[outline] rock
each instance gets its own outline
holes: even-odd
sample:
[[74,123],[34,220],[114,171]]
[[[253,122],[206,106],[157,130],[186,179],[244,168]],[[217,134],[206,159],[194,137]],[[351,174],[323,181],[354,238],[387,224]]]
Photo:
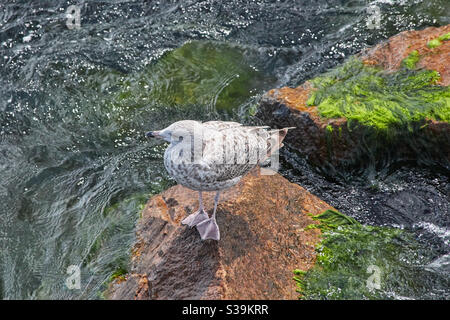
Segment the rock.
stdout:
[[[137,241],[132,252],[131,272],[126,276],[126,280],[111,284],[106,295],[110,299],[296,299],[298,295],[292,273],[294,269],[308,270],[315,263],[315,246],[320,238],[320,230],[304,230],[308,225],[315,223],[307,213],[317,214],[331,208],[328,204],[311,194],[301,187],[288,181],[280,175],[261,175],[259,170],[254,170],[233,187],[223,192],[218,208],[217,218],[221,233],[221,240],[217,242],[212,240],[201,241],[196,229],[181,225],[179,221],[198,208],[197,193],[179,185],[173,187],[149,200],[137,225]],[[204,200],[207,210],[211,212],[213,204],[213,193],[205,193]]]
[[439,84],[446,86],[450,85],[450,41],[442,41],[440,45],[430,48],[430,42],[450,32],[450,25],[440,27],[431,27],[418,31],[413,30],[401,32],[382,43],[361,53],[361,58],[366,64],[373,65],[381,65],[385,70],[396,71],[401,67],[402,61],[408,57],[412,52],[417,51],[420,58],[417,64],[417,67],[431,70],[435,70],[439,72],[440,76]]
[[390,161],[417,160],[422,163],[438,162],[447,166],[450,160],[450,90],[449,85],[450,45],[449,37],[450,25],[438,28],[430,28],[420,31],[407,31],[393,37],[385,42],[365,51],[330,71],[306,82],[296,88],[285,87],[271,90],[262,97],[256,116],[269,125],[275,127],[293,126],[298,128],[286,137],[286,142],[301,152],[310,162],[323,168],[332,170],[365,166],[376,166]]

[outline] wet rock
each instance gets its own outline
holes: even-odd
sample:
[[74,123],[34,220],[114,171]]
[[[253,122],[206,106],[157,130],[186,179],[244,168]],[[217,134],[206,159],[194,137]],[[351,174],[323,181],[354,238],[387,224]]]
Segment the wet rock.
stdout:
[[450,32],[450,25],[440,27],[431,27],[418,31],[412,30],[402,32],[384,42],[379,44],[372,48],[368,49],[361,53],[361,58],[366,64],[373,65],[381,65],[385,70],[396,71],[401,67],[402,61],[408,57],[412,52],[417,51],[420,58],[417,64],[417,68],[422,68],[430,70],[435,70],[439,72],[440,76],[439,84],[446,86],[450,85],[450,40],[439,41],[437,46],[430,45],[436,40]]
[[450,160],[450,90],[447,86],[450,82],[450,44],[449,37],[450,25],[438,28],[429,28],[419,31],[409,31],[403,32],[374,47],[365,51],[325,74],[310,80],[295,88],[285,87],[271,90],[262,97],[256,116],[272,127],[297,126],[285,141],[298,150],[312,163],[334,173],[337,169],[385,165],[393,161],[418,161],[422,163],[433,163],[438,162],[447,166]]
[[[126,280],[112,283],[106,295],[111,299],[296,299],[298,295],[292,278],[294,269],[307,270],[313,266],[315,259],[315,245],[320,239],[320,230],[304,230],[308,225],[315,223],[307,213],[318,214],[332,207],[297,185],[291,183],[279,175],[261,175],[259,170],[255,170],[242,179],[238,185],[223,192],[218,209],[217,218],[222,238],[219,242],[211,240],[201,241],[197,231],[179,223],[183,218],[198,208],[197,193],[178,185],[173,187],[149,200],[143,212],[137,227],[137,241],[133,250],[130,274],[126,275]],[[211,212],[213,205],[213,193],[205,193],[204,200],[207,210]]]

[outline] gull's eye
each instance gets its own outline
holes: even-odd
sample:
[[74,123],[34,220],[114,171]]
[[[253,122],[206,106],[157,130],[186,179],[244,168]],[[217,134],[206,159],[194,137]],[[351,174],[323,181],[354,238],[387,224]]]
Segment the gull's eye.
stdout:
[[183,141],[183,136],[179,136],[179,139],[178,139],[180,142]]

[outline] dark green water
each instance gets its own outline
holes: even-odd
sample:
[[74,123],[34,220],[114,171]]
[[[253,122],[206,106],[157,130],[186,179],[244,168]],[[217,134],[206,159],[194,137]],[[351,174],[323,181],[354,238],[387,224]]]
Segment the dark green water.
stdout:
[[[173,184],[163,168],[162,157],[164,146],[153,145],[144,139],[144,131],[163,127],[179,119],[231,119],[249,123],[259,122],[253,116],[260,94],[271,88],[287,85],[294,86],[342,62],[348,56],[404,30],[450,24],[448,1],[212,1],[112,1],[11,1],[0,5],[0,297],[4,299],[97,299],[114,270],[125,267],[140,206],[152,194],[157,193]],[[363,223],[407,228],[429,251],[422,267],[424,280],[418,279],[418,289],[406,291],[406,298],[449,298],[449,268],[450,214],[448,172],[443,168],[417,168],[402,164],[384,169],[365,178],[347,181],[324,177],[287,146],[282,153],[282,174]],[[70,290],[65,286],[66,270],[72,264],[81,268],[81,290]],[[81,12],[81,28],[67,29],[65,11],[70,4],[78,4]],[[380,29],[367,29],[367,7],[376,4],[381,10]]]

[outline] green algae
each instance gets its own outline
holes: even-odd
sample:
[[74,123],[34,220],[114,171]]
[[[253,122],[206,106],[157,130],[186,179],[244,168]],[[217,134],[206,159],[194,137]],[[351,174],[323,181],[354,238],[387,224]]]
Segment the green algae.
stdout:
[[402,63],[406,68],[411,70],[416,68],[416,64],[419,62],[420,58],[420,56],[417,50],[413,50],[408,56],[408,57],[403,60]]
[[343,214],[338,211],[332,210],[327,210],[322,213],[314,216],[312,216],[314,220],[322,222],[319,224],[310,225],[323,231],[331,230],[343,225],[356,225],[359,223],[355,219],[350,217]]
[[434,48],[438,47],[443,44],[442,43],[437,37],[436,39],[434,39],[428,42],[427,45],[430,48]]
[[441,35],[438,39],[441,41],[445,41],[450,40],[450,31],[449,33]]
[[[312,217],[320,224],[312,224],[306,229],[319,228],[322,232],[322,240],[316,247],[316,264],[307,271],[294,269],[294,279],[301,299],[379,299],[392,298],[398,295],[406,295],[415,290],[420,290],[420,281],[417,266],[422,265],[425,259],[420,253],[420,247],[411,234],[401,229],[363,225],[354,219],[334,210],[328,210],[318,215]],[[378,273],[380,287],[378,288],[370,285],[375,269]]]
[[128,274],[128,270],[126,268],[122,267],[118,267],[114,272],[109,279],[109,282],[112,282],[116,280],[116,279],[125,280],[125,275]]
[[434,48],[438,47],[443,44],[441,43],[444,41],[450,40],[450,32],[446,34],[444,34],[442,35],[437,38],[433,39],[427,43],[427,46],[430,48]]
[[326,73],[311,80],[311,82],[316,89],[309,98],[308,105],[316,105],[321,117],[326,118],[347,118],[349,128],[359,125],[375,129],[379,133],[385,133],[391,130],[411,130],[412,124],[430,119],[441,121],[450,121],[450,88],[435,85],[439,78],[439,74],[432,70],[408,70],[414,68],[418,57],[413,52],[409,61],[404,63],[404,68],[394,73],[389,73],[379,68],[365,65],[358,58],[351,58],[344,64]]
[[276,80],[259,70],[255,63],[256,53],[238,46],[222,43],[199,41],[191,41],[174,50],[166,52],[157,60],[149,65],[141,72],[133,76],[124,78],[120,86],[121,88],[115,98],[115,109],[132,109],[146,107],[150,103],[157,103],[171,106],[176,105],[186,106],[195,105],[203,105],[208,110],[232,110],[250,98],[258,91],[270,86]]
[[312,91],[310,95],[306,102],[306,105],[309,106],[313,106],[315,102],[316,96],[316,91]]

